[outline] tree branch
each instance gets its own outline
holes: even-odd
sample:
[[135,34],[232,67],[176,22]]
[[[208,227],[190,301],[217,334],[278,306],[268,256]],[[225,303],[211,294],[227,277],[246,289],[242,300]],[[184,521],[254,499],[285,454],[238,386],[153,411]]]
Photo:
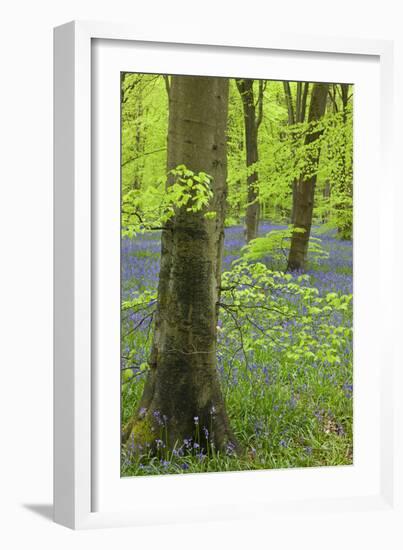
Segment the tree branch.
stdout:
[[122,168],[128,164],[133,162],[145,156],[160,152],[165,151],[166,151],[166,147],[162,148],[161,148],[151,151],[149,151],[135,157],[130,158],[120,164]]
[[137,324],[124,334],[123,335],[124,338],[139,328],[147,319],[151,318],[151,321],[153,317],[155,312],[151,312],[142,318]]
[[294,125],[295,123],[295,115],[294,111],[292,95],[290,85],[291,84],[287,81],[283,81],[283,85],[286,103],[288,114],[288,119],[289,125]]

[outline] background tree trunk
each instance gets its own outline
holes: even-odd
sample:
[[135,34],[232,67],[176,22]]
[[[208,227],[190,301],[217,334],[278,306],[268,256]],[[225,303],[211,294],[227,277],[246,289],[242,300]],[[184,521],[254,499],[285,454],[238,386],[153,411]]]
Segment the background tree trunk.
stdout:
[[[298,182],[296,192],[294,210],[294,227],[304,232],[294,232],[292,236],[287,269],[290,270],[300,270],[305,269],[307,257],[308,246],[312,222],[315,188],[317,177],[316,171],[318,166],[320,154],[320,147],[318,146],[307,150],[309,170],[311,175],[307,176],[302,174]],[[321,83],[317,83],[313,86],[308,117],[308,123],[314,123],[324,116],[326,108],[326,104],[328,89],[328,84]],[[317,131],[308,133],[305,139],[305,146],[311,145],[320,138],[322,131]]]
[[[246,163],[247,167],[254,165],[258,160],[258,131],[263,115],[263,81],[259,81],[259,92],[256,105],[255,104],[253,85],[254,81],[251,79],[237,79],[236,82],[242,101],[244,116],[246,159]],[[258,180],[258,173],[255,169],[247,178],[247,205],[245,218],[246,234],[246,241],[248,242],[257,237],[260,211],[259,205],[257,184]]]
[[[309,82],[297,82],[296,101],[295,110],[294,105],[290,82],[286,81],[283,81],[283,86],[288,115],[288,124],[291,126],[305,121],[307,99],[309,90]],[[290,219],[291,224],[295,224],[295,210],[297,199],[298,180],[293,180],[291,185],[292,189],[292,205]],[[298,147],[296,143],[294,147]]]
[[215,219],[207,219],[204,212],[187,212],[185,207],[179,208],[162,234],[161,259],[158,293],[158,303],[148,377],[140,404],[129,430],[134,445],[153,444],[163,430],[166,442],[171,447],[199,434],[203,447],[207,446],[205,427],[208,431],[208,437],[218,450],[236,444],[228,419],[216,369],[216,350],[218,307],[224,234],[224,223],[227,188],[226,137],[228,94],[228,78],[173,76],[170,84],[168,142],[168,170],[182,164],[194,172],[204,171],[211,176],[214,195],[208,210],[216,211]]
[[[340,92],[342,103],[342,113],[344,128],[343,126],[344,138],[344,146],[342,150],[341,159],[340,192],[342,195],[350,197],[352,199],[353,194],[352,175],[348,171],[346,159],[347,143],[346,139],[347,125],[347,114],[349,99],[349,84],[340,84]],[[343,223],[339,225],[338,230],[339,236],[343,239],[352,239],[352,216],[349,218],[343,217]],[[340,206],[345,209],[345,203]]]
[[[351,240],[352,236],[352,216],[345,216],[349,212],[346,209],[346,198],[349,198],[352,202],[353,192],[352,174],[347,165],[346,155],[347,151],[348,112],[349,102],[352,96],[349,95],[350,84],[344,83],[340,84],[333,84],[329,89],[329,95],[334,113],[342,112],[343,130],[343,139],[344,143],[341,150],[337,173],[335,175],[336,180],[333,184],[336,198],[333,204],[334,209],[337,211],[336,221],[339,238]],[[340,96],[341,104],[341,108],[338,104],[338,95]]]

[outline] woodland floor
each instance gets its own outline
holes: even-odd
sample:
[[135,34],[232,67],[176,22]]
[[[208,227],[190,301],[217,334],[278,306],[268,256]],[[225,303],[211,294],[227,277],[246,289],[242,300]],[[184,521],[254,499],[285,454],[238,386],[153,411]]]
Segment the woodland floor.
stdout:
[[[352,422],[353,418],[353,381],[352,338],[349,338],[336,364],[316,359],[290,361],[283,347],[271,347],[264,352],[260,349],[251,354],[248,363],[230,354],[224,332],[219,335],[218,356],[218,369],[231,423],[237,438],[246,452],[241,458],[230,452],[219,455],[213,452],[201,453],[197,440],[183,442],[173,451],[167,450],[161,440],[159,456],[153,458],[147,454],[133,456],[127,451],[122,452],[122,476],[299,467],[345,465],[352,464],[353,456]],[[122,298],[128,300],[133,294],[156,289],[159,269],[160,235],[154,232],[122,241]],[[334,232],[323,232],[317,226],[312,233],[321,238],[323,248],[329,253],[329,257],[316,261],[307,272],[310,276],[309,285],[317,288],[321,297],[333,292],[342,295],[352,295],[352,242],[338,240]],[[130,330],[140,321],[137,314],[122,316],[122,356],[127,357],[130,353],[130,362],[122,358],[122,368],[144,364],[147,359],[152,327],[146,321],[135,331]],[[128,420],[140,398],[146,374],[134,366],[130,377],[122,385],[122,426]],[[225,250],[223,270],[230,270],[232,261],[239,258],[244,241],[243,227],[237,226],[225,229]],[[289,341],[297,337],[300,329],[299,318],[281,325]],[[335,321],[341,328],[352,325],[352,302],[348,312]],[[284,226],[261,223],[260,235]],[[314,339],[319,337],[314,321],[309,328]],[[208,429],[207,425],[197,429]]]

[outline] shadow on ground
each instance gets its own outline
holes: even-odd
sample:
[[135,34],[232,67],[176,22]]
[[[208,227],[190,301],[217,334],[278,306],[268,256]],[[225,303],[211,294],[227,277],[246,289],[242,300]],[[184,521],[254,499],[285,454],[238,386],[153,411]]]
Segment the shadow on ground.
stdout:
[[53,521],[53,505],[51,504],[23,504],[23,507],[28,510],[44,518],[49,521]]

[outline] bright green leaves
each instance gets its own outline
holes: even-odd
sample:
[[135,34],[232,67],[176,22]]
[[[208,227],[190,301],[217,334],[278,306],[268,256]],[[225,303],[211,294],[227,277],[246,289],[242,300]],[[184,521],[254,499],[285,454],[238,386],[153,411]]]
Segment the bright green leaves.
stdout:
[[[166,177],[159,179],[155,186],[140,190],[132,189],[123,196],[122,213],[122,235],[131,237],[146,231],[163,228],[175,214],[178,209],[185,208],[187,213],[195,213],[206,210],[213,196],[211,185],[211,177],[204,172],[196,173],[190,170],[184,165],[179,165],[167,173]],[[215,211],[205,212],[206,218],[215,219]]]
[[[253,261],[269,258],[273,264],[281,268],[286,264],[288,251],[290,246],[290,242],[293,234],[306,232],[303,228],[298,228],[291,225],[286,229],[276,230],[272,230],[263,237],[259,237],[249,242],[242,250],[242,260]],[[310,257],[312,261],[328,257],[328,252],[322,247],[320,238],[310,236],[308,249]]]
[[121,186],[123,198],[131,189],[145,191],[154,186],[156,181],[166,172],[168,105],[168,100],[163,77],[159,75],[127,73],[122,76],[121,133]]
[[317,206],[318,213],[327,217],[330,226],[337,228],[339,236],[343,239],[352,239],[353,213],[353,119],[352,104],[344,111],[333,114],[329,119],[326,128],[326,138],[322,152],[322,159],[318,175],[322,181],[329,182],[327,195]]
[[[340,85],[333,85],[337,92],[333,100],[337,105],[336,110],[329,101],[326,115],[318,122],[289,124],[282,82],[268,81],[263,93],[264,100],[263,119],[259,129],[258,141],[259,161],[247,167],[245,162],[244,117],[241,99],[234,80],[231,78],[228,114],[228,207],[226,225],[235,225],[243,219],[248,202],[247,195],[247,178],[254,172],[258,173],[257,192],[261,206],[261,218],[287,224],[291,213],[293,183],[317,174],[313,219],[315,224],[325,222],[327,227],[337,228],[340,238],[350,239],[352,234],[353,130],[352,85],[349,91],[350,96],[346,107],[342,109]],[[122,221],[124,235],[131,236],[154,227],[162,226],[165,218],[172,216],[173,212],[165,197],[168,106],[166,83],[161,75],[127,73],[122,81],[122,193],[124,210]],[[207,208],[204,190],[199,187],[199,199],[186,205],[190,210]],[[306,137],[313,133],[320,134],[319,138],[306,144]],[[293,99],[297,94],[297,83],[290,82]],[[255,81],[253,94],[258,95],[259,83]],[[319,163],[313,162],[320,148]],[[205,218],[213,220],[213,214],[208,213]],[[179,199],[187,200],[179,191]]]
[[[169,212],[173,209],[185,207],[187,212],[198,212],[208,205],[213,195],[211,187],[211,177],[204,172],[195,173],[187,168],[185,165],[180,165],[168,172],[168,177],[166,189],[166,201]],[[171,217],[170,215],[165,221]]]
[[208,219],[212,220],[216,218],[217,214],[217,212],[215,211],[208,211],[210,212],[206,212],[204,215],[205,218]]
[[[328,227],[337,228],[340,237],[350,240],[352,225],[353,130],[352,101],[343,111],[338,97],[339,110],[335,113],[328,107],[326,115],[316,122],[303,122],[289,125],[282,82],[269,82],[264,94],[265,105],[263,121],[260,127],[258,141],[259,161],[248,168],[245,165],[245,148],[243,143],[242,114],[242,106],[238,96],[233,91],[230,96],[228,178],[229,190],[228,198],[229,206],[229,215],[236,224],[243,218],[247,202],[247,178],[252,171],[258,173],[259,178],[257,184],[262,217],[280,223],[289,221],[293,197],[293,185],[299,182],[309,181],[313,176],[317,178],[313,217],[315,223],[327,223]],[[296,97],[296,84],[291,82],[292,96]],[[310,140],[308,136],[317,136],[316,140]]]
[[[314,360],[321,363],[338,364],[351,343],[352,329],[352,295],[343,295],[339,293],[331,293],[321,296],[316,288],[310,286],[310,276],[306,275],[297,276],[269,270],[263,263],[250,264],[240,260],[230,272],[224,272],[222,279],[221,310],[220,317],[222,325],[220,336],[226,338],[235,350],[241,349],[246,358],[248,352],[276,352],[284,355],[286,361],[298,363],[310,363]],[[344,321],[340,327],[340,317]]]
[[146,290],[141,293],[137,293],[128,300],[122,300],[121,304],[121,308],[122,312],[130,311],[134,312],[142,310],[152,306],[156,303],[157,297],[157,289],[151,290]]
[[127,368],[122,371],[122,376],[121,378],[122,384],[125,384],[130,381],[133,377],[133,373],[132,369],[128,368]]

